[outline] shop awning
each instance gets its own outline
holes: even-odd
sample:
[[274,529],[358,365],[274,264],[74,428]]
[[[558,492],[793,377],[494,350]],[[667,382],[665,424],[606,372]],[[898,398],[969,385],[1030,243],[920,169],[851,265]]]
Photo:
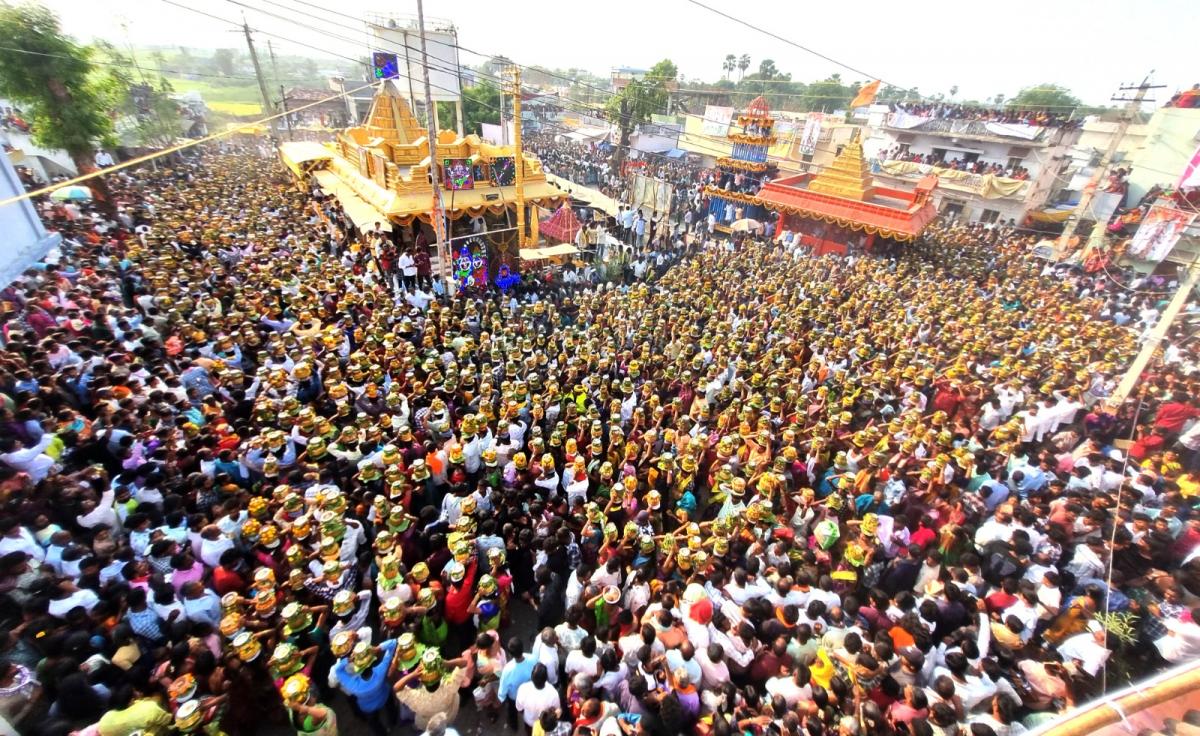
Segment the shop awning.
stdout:
[[335,176],[332,172],[320,170],[313,173],[321,188],[326,194],[336,197],[347,217],[361,230],[373,229],[377,222],[383,231],[392,231],[392,225],[384,214],[360,197],[347,185]]
[[675,159],[682,158],[688,153],[684,149],[674,148],[664,154],[669,158],[673,158]]
[[544,260],[550,258],[562,256],[573,255],[579,253],[579,249],[573,245],[567,244],[558,245],[539,248],[528,248],[520,250],[520,258],[524,261],[531,261]]

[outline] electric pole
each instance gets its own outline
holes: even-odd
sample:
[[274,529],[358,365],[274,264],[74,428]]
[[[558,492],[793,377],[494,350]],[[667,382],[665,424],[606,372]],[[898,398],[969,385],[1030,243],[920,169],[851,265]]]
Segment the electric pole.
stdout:
[[[1067,253],[1070,239],[1074,234],[1080,220],[1090,212],[1097,188],[1111,165],[1112,160],[1125,136],[1130,125],[1137,116],[1149,90],[1160,88],[1164,85],[1150,85],[1148,74],[1138,86],[1120,86],[1121,91],[1137,91],[1133,98],[1123,98],[1113,97],[1112,101],[1122,101],[1127,103],[1120,117],[1117,129],[1114,133],[1100,161],[1083,191],[1073,218],[1068,221],[1060,237],[1057,250],[1060,256]],[[1105,223],[1096,220],[1089,240],[1089,245],[1097,245],[1102,241]]]
[[274,53],[272,41],[269,38],[267,42],[268,47],[269,57],[271,64],[273,80],[278,87],[280,92],[280,107],[284,115],[283,119],[288,133],[288,140],[294,140],[294,135],[291,121],[289,116],[285,90],[283,85],[280,81],[277,64],[276,57]]
[[429,76],[429,68],[423,10],[423,0],[417,0],[417,5],[425,100],[426,107],[427,141],[430,181],[432,189],[432,206],[431,221],[434,229],[436,250],[445,284],[447,295],[452,295],[454,291],[451,266],[451,261],[444,231],[446,226],[441,187],[441,179],[437,161],[437,128]]
[[[267,86],[255,48],[249,26],[243,17],[243,28],[249,52],[254,69],[264,108],[264,113],[268,116],[274,116],[274,107],[271,102]],[[277,120],[271,119],[270,126],[272,139],[278,140],[278,133]]]
[[538,221],[535,210],[532,214],[529,236],[527,238],[525,225],[526,215],[524,192],[524,169],[521,115],[521,80],[520,67],[514,65],[511,70],[512,76],[510,92],[513,96],[513,144],[517,215],[518,251],[527,244],[535,248],[538,240]]

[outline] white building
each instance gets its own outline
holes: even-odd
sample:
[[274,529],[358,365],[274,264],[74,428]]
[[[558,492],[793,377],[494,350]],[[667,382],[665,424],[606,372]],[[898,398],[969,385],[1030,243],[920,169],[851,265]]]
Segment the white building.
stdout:
[[[48,233],[30,200],[26,199],[0,206],[0,230],[5,236],[0,244],[0,288],[7,286],[23,272],[47,254],[61,239],[61,235]],[[0,155],[0,201],[26,192],[14,168],[6,156]]]
[[[872,174],[884,184],[910,187],[924,175],[931,172],[939,175],[939,184],[934,193],[934,202],[943,214],[969,221],[995,222],[1012,220],[1020,224],[1028,211],[1039,209],[1058,188],[1057,184],[1069,161],[1069,150],[1080,135],[1079,130],[969,120],[926,118],[901,112],[879,116],[869,128],[870,135],[863,143],[864,153],[872,160]],[[944,162],[997,164],[1008,171],[1023,169],[1029,173],[1023,180],[994,174],[980,174],[936,168],[910,160],[915,156],[927,157]]]

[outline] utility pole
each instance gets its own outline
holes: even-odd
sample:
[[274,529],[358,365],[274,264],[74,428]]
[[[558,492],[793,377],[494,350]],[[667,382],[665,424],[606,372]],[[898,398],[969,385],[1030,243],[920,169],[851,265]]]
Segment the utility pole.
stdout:
[[1139,352],[1113,393],[1105,402],[1114,413],[1140,382],[1142,373],[1151,360],[1193,292],[1200,279],[1200,267],[1194,262],[1186,266],[1180,286],[1147,337]]
[[455,69],[457,77],[458,96],[455,102],[457,132],[460,139],[464,137],[463,83],[460,60],[458,52],[458,42],[457,29],[452,27],[451,32],[453,34],[455,47]]
[[442,198],[440,172],[437,161],[437,131],[429,75],[429,68],[423,11],[423,0],[417,0],[418,17],[423,74],[425,103],[427,111],[427,141],[430,181],[432,188],[432,206],[431,218],[435,235],[435,243],[442,276],[445,281],[446,293],[452,295],[454,290],[449,249],[446,244],[444,204]]
[[[269,116],[274,116],[274,107],[271,102],[267,86],[254,45],[249,26],[243,16],[243,29],[259,88],[264,108],[264,113]],[[278,130],[277,121],[273,119],[270,123],[271,135],[273,140],[278,140]]]
[[[1110,140],[1109,144],[1082,193],[1073,218],[1068,221],[1059,240],[1057,251],[1061,255],[1067,253],[1070,239],[1074,234],[1080,220],[1090,212],[1097,188],[1111,165],[1112,160],[1125,136],[1130,125],[1139,112],[1149,90],[1160,88],[1164,85],[1150,85],[1148,74],[1139,86],[1123,86],[1118,89],[1122,91],[1137,90],[1134,98],[1123,98],[1113,97],[1112,101],[1123,101],[1127,103],[1120,117],[1117,129]],[[1096,221],[1089,239],[1089,245],[1099,245],[1102,241],[1105,223]]]
[[281,109],[284,114],[284,121],[288,134],[288,140],[294,140],[294,133],[291,120],[288,114],[288,108],[284,86],[280,81],[276,57],[273,48],[272,40],[268,39],[267,43],[268,47],[269,57],[271,64],[273,80],[278,86],[280,93],[280,103]]
[[281,83],[279,86],[281,108],[284,115],[283,117],[287,131],[289,141],[294,139],[294,132],[292,122],[290,119],[289,111],[284,87]]
[[505,146],[509,145],[506,120],[506,97],[503,90],[500,96],[500,122],[501,132],[500,145]]
[[521,78],[520,67],[513,65],[511,71],[512,75],[513,115],[513,148],[516,194],[518,245],[518,251],[524,246],[536,247],[538,239],[538,222],[535,211],[532,216],[529,235],[526,235],[526,205],[524,195],[524,165],[522,139],[521,108]]

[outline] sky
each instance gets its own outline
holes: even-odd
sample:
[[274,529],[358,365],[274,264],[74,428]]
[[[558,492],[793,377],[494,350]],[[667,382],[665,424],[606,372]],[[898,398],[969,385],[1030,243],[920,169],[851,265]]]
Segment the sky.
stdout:
[[[648,67],[665,57],[674,61],[685,79],[719,80],[725,54],[750,54],[752,72],[765,57],[799,81],[812,81],[839,72],[844,82],[875,78],[928,95],[958,87],[958,99],[984,99],[1047,83],[1064,84],[1087,104],[1108,104],[1119,86],[1139,83],[1146,75],[1167,87],[1152,94],[1160,101],[1200,80],[1189,51],[1200,10],[1194,0],[1011,0],[984,3],[955,0],[859,0],[855,4],[789,0],[700,0],[708,5],[828,56],[862,73],[854,72],[715,14],[687,0],[608,0],[592,4],[554,0],[427,0],[426,16],[450,20],[458,27],[461,46],[483,54],[462,53],[462,64],[477,65],[493,54],[504,54],[519,64],[585,68],[604,77],[614,66]],[[234,26],[158,0],[41,0],[60,15],[66,31],[83,40],[98,38],[141,45],[183,45],[196,48],[244,47],[244,39],[228,31]],[[366,36],[335,24],[357,25],[350,18],[373,12],[416,14],[416,0],[307,0],[322,9],[293,0],[175,0],[181,4],[239,23],[244,11],[252,27],[355,58],[365,56]],[[321,56],[312,50],[272,37],[278,52]],[[355,39],[355,43],[330,37],[331,33]],[[290,17],[301,26],[262,12]],[[324,24],[303,13],[327,17]]]

